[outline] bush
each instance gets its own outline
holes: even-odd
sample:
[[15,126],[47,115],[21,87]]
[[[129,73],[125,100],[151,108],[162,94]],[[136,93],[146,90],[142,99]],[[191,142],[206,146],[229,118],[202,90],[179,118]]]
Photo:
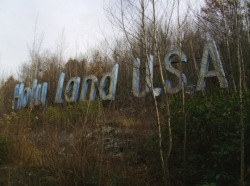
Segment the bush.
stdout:
[[8,155],[9,153],[8,148],[9,142],[4,136],[0,134],[0,165],[4,164],[4,163],[8,162],[9,157]]
[[[187,185],[193,185],[197,184],[202,185],[212,185],[216,182],[216,185],[229,185],[237,183],[238,184],[240,169],[240,155],[241,151],[240,146],[240,128],[239,126],[240,110],[238,94],[219,91],[205,96],[199,95],[194,98],[186,98],[186,111],[187,133],[187,157],[186,165],[184,165],[183,156],[183,138],[184,130],[183,123],[184,119],[182,111],[182,99],[180,95],[174,96],[171,100],[171,115],[173,139],[173,148],[170,160],[170,168],[173,180],[184,180],[184,175],[187,179]],[[245,169],[249,167],[250,163],[247,157],[250,157],[250,153],[248,148],[250,143],[250,139],[248,138],[250,129],[250,122],[249,113],[250,93],[249,92],[244,92],[243,101],[243,116],[245,127]],[[167,149],[168,135],[167,126],[164,131],[164,148]],[[166,112],[164,108],[161,113],[166,114]],[[249,184],[249,177],[246,179]]]

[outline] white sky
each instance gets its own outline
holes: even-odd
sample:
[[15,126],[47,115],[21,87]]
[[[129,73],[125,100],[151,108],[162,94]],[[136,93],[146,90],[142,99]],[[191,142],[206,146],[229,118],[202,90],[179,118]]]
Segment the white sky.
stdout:
[[87,49],[89,49],[97,45],[100,41],[104,39],[102,32],[106,33],[111,32],[110,25],[105,15],[103,8],[103,0],[0,0],[0,77],[16,73],[20,65],[29,59],[29,55],[28,48],[32,48],[36,22],[37,22],[36,33],[37,40],[42,38],[42,51],[46,49],[53,51],[56,49],[56,43],[60,42],[62,37],[62,33],[64,33],[65,52],[66,58],[70,56],[74,57],[78,53],[85,53]]
[[[104,40],[104,35],[111,39],[114,35],[111,25],[106,16],[103,8],[105,0],[0,0],[0,79],[16,73],[20,65],[29,60],[29,48],[31,49],[35,34],[37,39],[42,39],[42,45],[41,52],[47,49],[52,52],[56,50],[56,46],[62,41],[62,34],[63,32],[64,54],[64,59],[66,60],[70,57],[74,57],[81,53],[85,53],[90,49],[99,45],[102,40]],[[185,4],[189,2],[196,2],[191,4],[192,7],[199,6],[200,0],[186,0],[181,2]]]

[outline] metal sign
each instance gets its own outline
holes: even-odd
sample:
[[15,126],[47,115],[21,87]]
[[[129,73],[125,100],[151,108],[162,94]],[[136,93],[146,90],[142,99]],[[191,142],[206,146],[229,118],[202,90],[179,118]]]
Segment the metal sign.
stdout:
[[[197,85],[195,91],[200,91],[204,89],[207,78],[213,77],[217,77],[221,88],[227,88],[228,84],[222,65],[215,42],[213,40],[205,42],[201,64]],[[98,80],[95,76],[91,75],[85,76],[82,82],[82,87],[79,99],[79,101],[85,101],[88,88],[90,88],[90,93],[89,100],[94,101],[96,98],[96,91],[99,90],[99,95],[102,100],[115,100],[116,89],[118,74],[118,64],[115,64],[111,71],[102,77],[99,85]],[[15,86],[14,95],[14,109],[26,108],[30,106],[40,104],[45,105],[46,101],[47,87],[47,83],[37,84],[37,80],[34,78],[32,90],[28,87],[24,87],[24,83],[18,84]],[[175,68],[171,64],[173,57],[179,56],[182,62],[187,62],[186,55],[178,50],[173,50],[168,52],[165,58],[164,63],[166,71],[175,75],[178,79],[178,85],[175,87],[171,87],[171,80],[166,80],[165,87],[168,93],[173,94],[177,93],[182,90],[183,86],[187,86],[187,80],[185,74]],[[146,65],[145,88],[141,93],[139,89],[139,81],[140,73],[139,69],[140,65],[140,59],[135,59],[133,63],[132,93],[136,97],[143,97],[151,91],[152,91],[152,86],[150,82],[153,82],[153,56],[150,54],[150,61]],[[78,98],[80,83],[80,77],[73,77],[66,83],[64,95],[65,102],[76,102]],[[64,101],[62,98],[65,74],[61,73],[59,77],[58,85],[55,97],[55,103],[63,103]],[[154,91],[158,97],[163,92],[161,88],[155,88]],[[214,68],[214,70],[209,71],[208,68],[211,61]],[[108,89],[108,93],[106,93],[106,89]],[[107,83],[109,79],[109,85]]]

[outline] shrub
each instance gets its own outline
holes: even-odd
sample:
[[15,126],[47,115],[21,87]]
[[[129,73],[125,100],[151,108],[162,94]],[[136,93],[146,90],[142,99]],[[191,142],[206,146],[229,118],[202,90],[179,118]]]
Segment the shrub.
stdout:
[[8,148],[9,142],[4,136],[0,134],[0,165],[5,163],[8,162],[9,156],[8,157],[9,153]]

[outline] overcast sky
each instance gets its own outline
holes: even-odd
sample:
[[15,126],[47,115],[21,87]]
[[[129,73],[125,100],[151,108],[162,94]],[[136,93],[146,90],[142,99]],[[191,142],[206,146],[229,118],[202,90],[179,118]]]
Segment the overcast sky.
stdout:
[[87,49],[89,49],[97,45],[100,41],[104,39],[102,32],[106,33],[111,31],[110,25],[105,15],[103,8],[103,0],[0,0],[0,77],[15,73],[20,65],[29,59],[28,49],[33,47],[32,46],[35,31],[36,29],[36,38],[42,40],[42,50],[48,49],[52,51],[56,49],[56,43],[61,42],[62,34],[64,35],[63,39],[65,44],[65,57],[70,56],[74,56],[78,53],[85,53]]
[[[29,49],[32,49],[32,45],[34,40],[34,35],[36,36],[36,40],[42,40],[41,51],[50,50],[48,51],[55,52],[57,46],[62,40],[64,44],[64,59],[66,60],[70,57],[74,57],[80,53],[85,54],[90,49],[98,46],[104,39],[104,35],[109,38],[113,38],[114,36],[113,31],[103,8],[105,0],[0,0],[0,79],[16,73],[21,64],[29,61]],[[187,2],[191,2],[192,7],[199,7],[200,0],[186,0],[180,2],[182,3],[180,7],[185,9]],[[116,31],[116,37],[118,35]],[[165,0],[161,2],[166,2]]]

